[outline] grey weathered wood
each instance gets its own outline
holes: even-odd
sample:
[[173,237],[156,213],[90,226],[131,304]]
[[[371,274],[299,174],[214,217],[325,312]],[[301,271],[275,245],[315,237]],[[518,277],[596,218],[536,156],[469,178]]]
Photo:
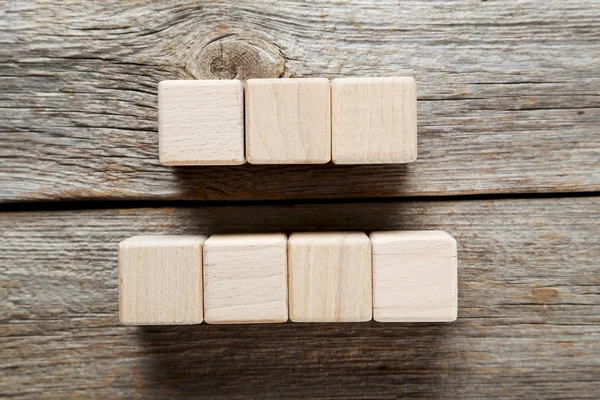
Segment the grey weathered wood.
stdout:
[[[176,397],[253,398],[325,397],[330,398],[392,398],[396,396],[434,398],[597,398],[600,366],[600,198],[578,198],[523,200],[347,203],[233,206],[210,206],[176,209],[164,208],[0,213],[0,377],[0,396],[31,398],[112,398],[117,397],[172,398]],[[445,229],[457,238],[459,245],[459,320],[451,324],[307,324],[168,327],[139,329],[117,325],[117,242],[135,234],[327,230],[332,229]]]
[[[600,187],[598,122],[600,118],[600,5],[597,0],[509,1],[372,1],[237,1],[201,2],[186,0],[167,2],[63,2],[16,0],[0,4],[0,156],[0,201],[47,199],[111,198],[132,199],[263,199],[465,194],[476,193],[597,191]],[[156,84],[163,79],[299,76],[386,76],[413,69],[419,83],[419,161],[409,166],[306,167],[167,168],[159,165],[157,155]]]

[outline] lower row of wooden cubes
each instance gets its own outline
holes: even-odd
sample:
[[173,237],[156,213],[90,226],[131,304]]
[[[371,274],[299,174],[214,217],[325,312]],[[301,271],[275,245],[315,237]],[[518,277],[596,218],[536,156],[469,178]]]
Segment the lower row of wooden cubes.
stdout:
[[359,322],[374,319],[381,322],[450,322],[457,318],[457,242],[447,233],[436,231],[386,231],[367,234],[360,232],[306,233],[278,234],[213,235],[208,238],[204,236],[138,236],[122,241],[119,246],[119,291],[121,323],[140,325],[171,325],[208,323],[215,324],[301,322]]

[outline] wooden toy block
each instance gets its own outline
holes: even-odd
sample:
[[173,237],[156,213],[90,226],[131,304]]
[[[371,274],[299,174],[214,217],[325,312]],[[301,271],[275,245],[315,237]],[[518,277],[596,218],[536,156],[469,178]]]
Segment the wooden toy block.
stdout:
[[288,318],[287,294],[287,236],[283,234],[248,234],[246,235],[213,235],[204,243],[204,279],[205,301],[205,322],[213,324],[270,323],[286,322]]
[[238,80],[173,80],[160,82],[158,90],[159,148],[160,162],[164,165],[237,165],[245,163],[244,149],[243,84]]
[[449,234],[439,231],[397,231],[395,232],[375,232],[370,235],[373,255],[374,307],[374,320],[382,322],[449,322],[457,319],[457,243]]
[[346,78],[334,79],[331,84],[332,100],[332,162],[337,164],[409,163],[417,159],[417,98],[416,83],[413,77],[396,77],[394,78]]
[[121,323],[139,325],[167,325],[199,324],[203,321],[202,267],[202,245],[207,238],[203,236],[136,236],[123,241],[119,245],[119,314]]
[[329,162],[331,157],[331,137],[330,82],[325,78],[307,78],[303,79],[251,79],[246,82],[246,154],[249,164],[316,164]]
[[361,232],[341,232],[339,233],[293,233],[290,237],[288,243],[289,291],[290,319],[294,322],[355,322],[372,320],[372,284],[371,245],[368,236]]

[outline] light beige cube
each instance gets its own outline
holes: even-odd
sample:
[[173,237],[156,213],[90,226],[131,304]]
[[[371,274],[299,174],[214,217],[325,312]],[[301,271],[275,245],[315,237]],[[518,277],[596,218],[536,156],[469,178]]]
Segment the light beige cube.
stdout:
[[159,155],[161,164],[172,166],[197,165],[236,165],[245,163],[244,144],[244,120],[243,83],[238,80],[171,80],[159,82],[158,92]]
[[417,92],[415,79],[411,77],[391,77],[389,78],[344,78],[334,79],[331,84],[332,102],[332,161],[336,164],[408,163],[417,160]]
[[303,79],[251,79],[246,82],[245,104],[246,130],[246,154],[248,162],[254,164],[319,164],[329,162],[331,157],[331,123],[330,100],[330,81],[325,78],[305,78]]
[[288,251],[290,318],[292,322],[357,322],[372,320],[372,285],[371,246],[368,236],[361,232],[338,232],[336,233],[293,233],[289,238]]
[[394,231],[392,232],[375,232],[370,235],[373,256],[374,308],[374,320],[382,322],[449,322],[457,319],[457,243],[449,234],[439,231]]
[[212,324],[273,323],[287,322],[288,318],[287,263],[287,236],[283,234],[248,234],[244,235],[213,235],[204,243],[204,274],[205,322]]
[[202,265],[202,245],[207,237],[204,236],[137,236],[122,241],[119,245],[119,316],[122,324],[146,325],[171,325],[200,324],[203,319]]

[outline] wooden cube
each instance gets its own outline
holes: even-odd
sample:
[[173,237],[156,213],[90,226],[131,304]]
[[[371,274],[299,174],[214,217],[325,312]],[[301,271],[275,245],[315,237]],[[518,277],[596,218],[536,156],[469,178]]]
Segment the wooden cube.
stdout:
[[158,90],[159,148],[160,162],[164,165],[176,166],[187,165],[236,165],[245,163],[244,147],[243,84],[238,80],[174,80],[160,82]]
[[346,78],[334,79],[331,84],[332,100],[332,162],[338,164],[409,163],[417,159],[417,98],[416,83],[413,77],[397,77],[393,78]]
[[329,162],[331,157],[331,140],[330,81],[325,78],[307,78],[303,79],[251,79],[246,82],[246,155],[249,163],[256,164],[316,164]]
[[202,245],[207,237],[204,236],[136,236],[123,241],[119,245],[119,314],[121,323],[139,325],[167,325],[200,324],[203,318],[202,267]]
[[374,232],[370,236],[372,244],[374,289],[374,320],[382,322],[449,322],[457,319],[457,243],[449,234],[439,231],[396,231],[394,232]]
[[341,232],[339,233],[294,233],[289,237],[288,248],[290,320],[294,322],[350,322],[369,321],[372,316],[372,286],[371,245],[368,236],[361,232]]
[[286,322],[288,318],[287,294],[287,236],[283,234],[248,234],[246,235],[213,235],[204,243],[204,279],[205,301],[205,319],[207,323],[233,324],[246,323],[271,323]]

